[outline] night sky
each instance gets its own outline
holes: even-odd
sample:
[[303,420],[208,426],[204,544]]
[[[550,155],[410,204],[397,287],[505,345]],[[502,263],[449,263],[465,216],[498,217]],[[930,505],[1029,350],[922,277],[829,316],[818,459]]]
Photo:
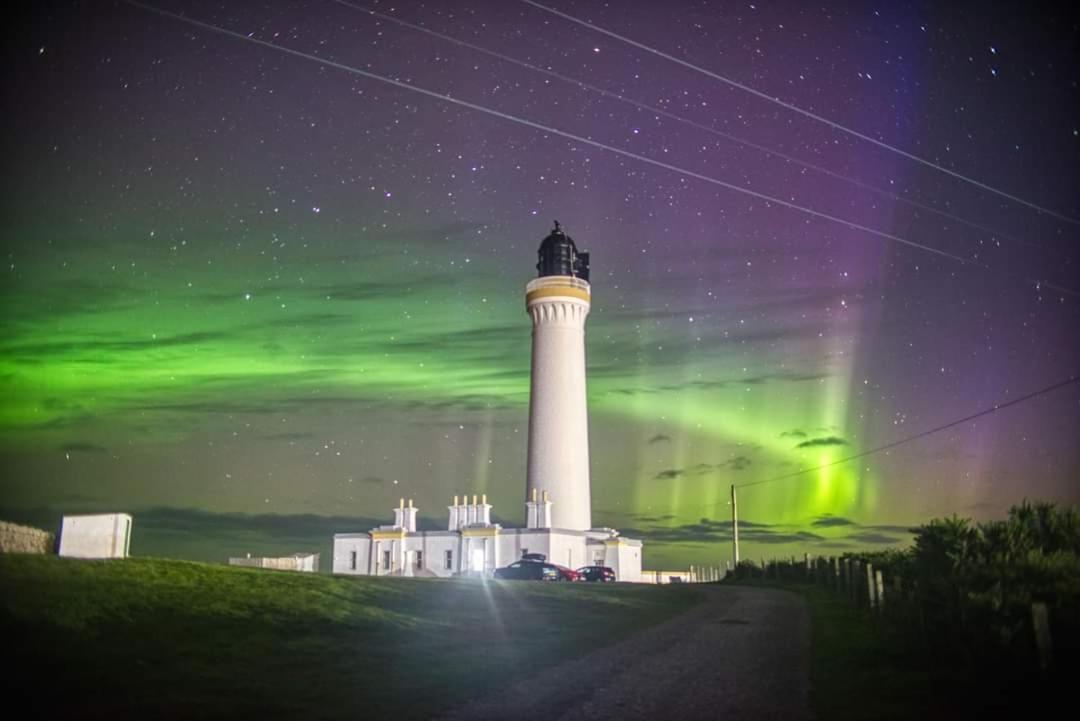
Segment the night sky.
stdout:
[[443,527],[452,495],[485,492],[504,525],[523,524],[531,327],[523,302],[539,244],[556,218],[592,259],[593,306],[587,330],[594,522],[646,539],[645,567],[722,561],[729,557],[728,486],[739,483],[744,557],[901,547],[908,527],[942,515],[997,517],[1024,498],[1076,503],[1080,497],[1080,382],[1066,385],[1005,409],[856,461],[794,475],[937,427],[1080,375],[1079,19],[1026,4],[597,2],[549,0],[556,13],[516,0],[372,3],[152,0],[155,7],[227,30],[224,34],[123,2],[42,3],[9,23],[4,76],[0,392],[1,517],[52,524],[60,513],[123,509],[136,515],[133,552],[221,560],[233,553],[325,548],[333,531],[358,531],[389,521],[400,496],[414,498],[427,528]]

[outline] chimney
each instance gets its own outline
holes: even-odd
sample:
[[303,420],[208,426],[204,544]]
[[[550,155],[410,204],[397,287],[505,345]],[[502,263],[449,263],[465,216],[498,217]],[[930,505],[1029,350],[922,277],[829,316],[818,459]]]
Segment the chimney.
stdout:
[[459,497],[455,495],[453,498],[453,504],[448,507],[449,514],[448,529],[450,531],[456,531],[460,529],[459,510]]
[[403,509],[403,527],[407,533],[416,533],[416,521],[418,510],[414,505],[413,500],[409,498],[408,507]]
[[477,507],[477,523],[487,526],[491,526],[490,514],[492,506],[487,503],[486,494],[481,496],[481,502]]
[[552,522],[552,502],[551,502],[549,493],[546,489],[542,495],[543,500],[537,505],[537,523],[539,528],[551,528]]
[[538,494],[537,488],[533,487],[531,491],[531,500],[526,501],[526,528],[533,529],[539,527]]

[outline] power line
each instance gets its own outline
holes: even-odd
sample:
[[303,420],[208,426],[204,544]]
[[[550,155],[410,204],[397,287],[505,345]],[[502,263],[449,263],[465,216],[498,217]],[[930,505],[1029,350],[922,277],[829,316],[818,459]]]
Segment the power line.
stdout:
[[617,93],[551,70],[459,39],[378,11],[372,8],[343,0],[330,0],[336,3],[368,14],[379,19],[434,37],[453,44],[548,76],[591,92],[623,102],[642,110],[662,116],[769,155],[828,176],[889,199],[954,221],[989,234],[1014,242],[1039,247],[1036,243],[1016,238],[986,226],[915,200],[910,199],[806,161],[684,117],[663,109],[640,102]]
[[1038,397],[1080,381],[1080,376],[1072,376],[1068,379],[1061,381],[1026,395],[1007,401],[996,404],[991,407],[965,417],[875,448],[828,463],[766,479],[739,484],[735,484],[736,488],[745,488],[788,479],[842,464],[897,447],[1001,410]]
[[[911,240],[850,221],[702,174],[520,117],[460,99],[399,80],[293,49],[133,0],[121,0],[128,4],[158,15],[318,63],[330,67],[480,112],[544,132],[626,157],[715,185],[773,204],[794,210],[856,230],[931,253],[963,264],[981,268],[995,272],[993,268],[982,262],[960,256]],[[1041,285],[1069,295],[1080,295],[1079,292],[1048,282],[1017,275],[1037,287]]]
[[623,42],[644,51],[678,64],[789,110],[822,123],[834,129],[898,154],[908,159],[1045,214],[1072,224],[1080,224],[1080,220],[1075,219],[1018,197],[920,157],[788,102],[783,101],[730,78],[723,76],[644,44],[638,42],[619,34],[532,0],[520,0],[526,4]]

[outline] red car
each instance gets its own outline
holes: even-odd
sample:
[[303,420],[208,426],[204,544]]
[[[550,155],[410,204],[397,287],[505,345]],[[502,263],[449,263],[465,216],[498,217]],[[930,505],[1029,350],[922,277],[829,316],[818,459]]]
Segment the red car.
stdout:
[[551,564],[560,572],[560,580],[569,581],[581,581],[582,578],[579,572],[556,564]]

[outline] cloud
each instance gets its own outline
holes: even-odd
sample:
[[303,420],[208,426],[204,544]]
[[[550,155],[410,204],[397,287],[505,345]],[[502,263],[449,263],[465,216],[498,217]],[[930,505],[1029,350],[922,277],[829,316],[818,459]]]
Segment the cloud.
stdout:
[[815,520],[810,524],[814,527],[828,527],[851,526],[856,525],[854,522],[848,519],[836,516],[826,515]]
[[752,531],[744,533],[742,530],[742,522],[740,522],[740,538],[745,540],[768,544],[808,543],[824,540],[822,536],[809,532],[804,531],[788,532],[764,532]]
[[901,539],[879,533],[865,532],[850,534],[845,538],[862,543],[881,545],[886,545],[898,543]]
[[684,475],[697,476],[703,476],[720,471],[745,471],[754,461],[744,455],[734,455],[736,456],[720,463],[699,463],[688,468],[672,468],[668,471],[661,471],[655,478],[659,480],[677,478]]
[[848,445],[847,441],[836,436],[829,436],[808,440],[800,443],[795,446],[797,448],[803,448],[822,447]]
[[[732,537],[732,524],[730,520],[721,521],[702,518],[697,523],[683,524],[675,526],[655,526],[643,528],[626,528],[621,532],[628,537],[640,537],[647,541],[667,543],[696,544],[728,542]],[[739,520],[740,539],[752,542],[768,544],[807,543],[824,540],[821,535],[749,521]]]
[[[666,384],[649,387],[628,387],[612,389],[607,393],[621,395],[632,395],[655,394],[692,390],[704,391],[722,389],[730,387],[741,388],[748,385],[759,386],[777,382],[793,382],[816,381],[828,377],[825,373],[796,373],[784,373],[766,374],[734,378],[703,380],[695,380],[674,384]],[[613,369],[613,375],[620,375],[626,371],[624,367]],[[596,375],[594,368],[590,366],[590,376]]]
[[61,446],[61,450],[68,453],[76,452],[101,454],[108,453],[107,448],[93,443],[82,441],[76,441],[67,443]]
[[682,469],[669,469],[658,472],[654,478],[654,480],[672,480],[683,476],[686,472]]
[[737,456],[723,463],[730,470],[740,471],[745,469],[751,465],[752,460],[745,456]]
[[909,526],[891,525],[869,525],[864,527],[873,530],[910,535],[914,533],[914,529]]
[[411,411],[478,411],[501,410],[519,408],[527,402],[528,396],[528,389],[526,385],[518,394],[509,393],[504,395],[482,394],[463,394],[440,399],[412,399],[398,404],[401,408]]
[[654,444],[664,442],[669,442],[672,440],[669,436],[662,434],[658,434],[648,439],[647,444]]
[[632,514],[631,516],[635,521],[647,523],[661,523],[666,521],[673,520],[677,517],[674,514],[650,515]]
[[279,533],[286,536],[291,535],[319,534],[351,531],[359,527],[365,531],[385,521],[347,516],[327,516],[311,514],[273,514],[217,513],[200,509],[177,507],[152,507],[132,512],[137,524],[151,524],[154,528],[188,532],[255,530]]
[[806,432],[799,429],[791,429],[793,430],[781,432],[779,437],[782,438],[790,437],[793,438],[804,438],[808,435]]

